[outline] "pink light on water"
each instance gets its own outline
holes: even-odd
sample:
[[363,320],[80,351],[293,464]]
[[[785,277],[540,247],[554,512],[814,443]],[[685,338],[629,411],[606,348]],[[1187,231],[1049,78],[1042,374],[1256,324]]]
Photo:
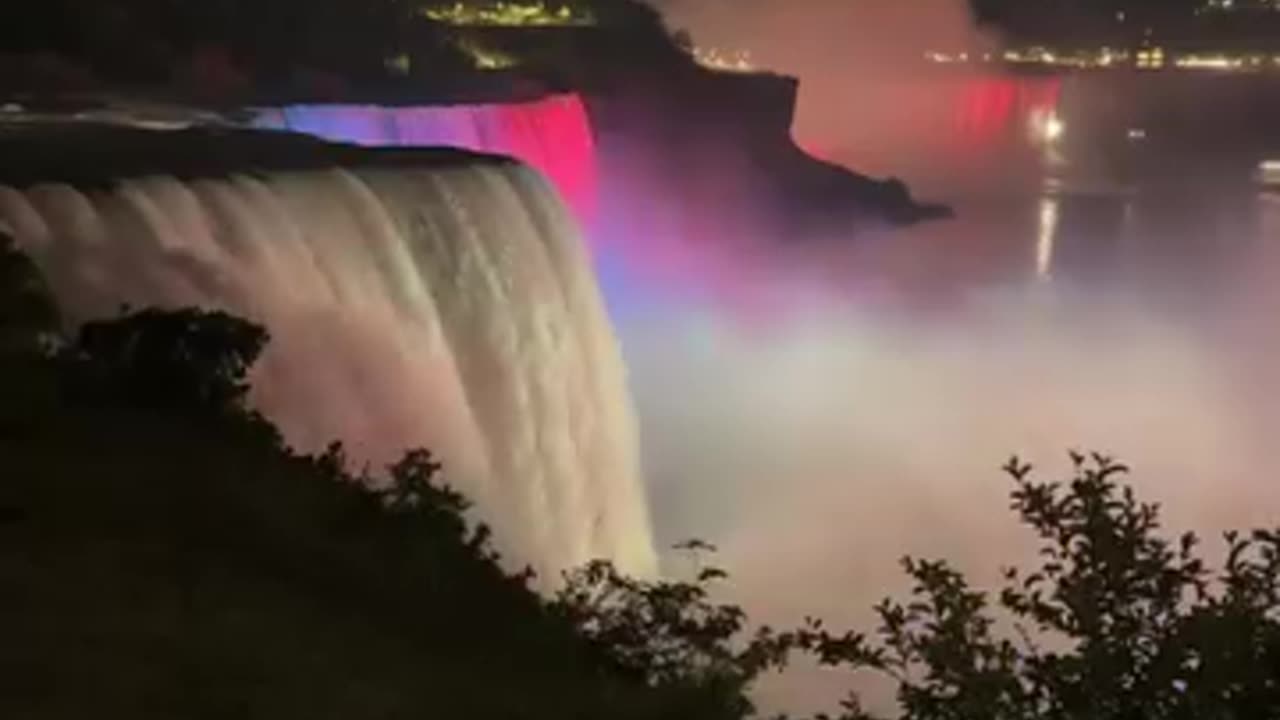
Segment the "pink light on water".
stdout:
[[315,135],[326,139],[370,146],[446,146],[513,157],[541,171],[556,187],[584,225],[589,224],[595,210],[597,176],[595,146],[590,120],[581,99],[575,94],[561,94],[523,103],[389,107],[369,105],[298,105],[260,110],[253,122],[259,128],[287,130]]
[[809,153],[874,176],[896,176],[905,180],[919,196],[945,199],[973,191],[978,180],[1018,185],[1024,178],[1006,179],[1026,170],[1037,171],[1040,148],[1029,143],[1032,119],[1049,115],[1058,108],[1063,91],[1062,78],[957,69],[868,78],[850,87],[831,85],[816,88],[802,84],[793,137]]
[[1046,115],[1056,111],[1061,93],[1061,80],[1057,78],[1024,78],[991,77],[973,79],[963,85],[954,120],[959,139],[965,146],[981,150],[989,149],[993,144],[1004,142],[1023,130],[1028,119],[1039,114]]

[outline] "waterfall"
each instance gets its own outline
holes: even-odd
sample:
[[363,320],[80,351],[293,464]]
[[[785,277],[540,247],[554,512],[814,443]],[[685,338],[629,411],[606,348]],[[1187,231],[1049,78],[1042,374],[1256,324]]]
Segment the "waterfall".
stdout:
[[644,494],[637,467],[636,435],[621,359],[575,224],[543,178],[523,165],[467,155],[448,163],[366,163],[211,174],[187,179],[156,173],[133,174],[100,184],[41,181],[0,186],[0,226],[8,226],[47,273],[63,305],[76,317],[102,316],[126,302],[134,306],[201,306],[225,309],[265,325],[273,338],[256,371],[253,402],[279,425],[292,446],[312,451],[340,438],[356,459],[381,465],[407,447],[428,446],[446,462],[446,480],[475,500],[504,555],[552,577],[560,568],[605,556],[638,573],[654,566]]
[[517,158],[546,175],[584,223],[594,211],[596,184],[596,157],[591,122],[580,98],[572,93],[519,103],[392,107],[372,105],[317,104],[258,109],[251,122],[257,128],[295,131],[335,141],[382,147],[447,146]]

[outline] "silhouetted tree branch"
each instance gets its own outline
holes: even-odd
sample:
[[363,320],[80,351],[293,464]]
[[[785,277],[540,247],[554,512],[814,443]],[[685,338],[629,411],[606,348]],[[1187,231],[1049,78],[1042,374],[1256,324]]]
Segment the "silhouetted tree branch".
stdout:
[[[1039,539],[1040,564],[1030,572],[1009,568],[994,604],[945,562],[904,558],[903,567],[915,583],[908,602],[887,599],[877,606],[877,642],[857,633],[834,635],[813,622],[800,632],[800,644],[826,665],[880,671],[896,680],[901,718],[912,720],[955,718],[1029,719],[1228,718],[1275,717],[1280,713],[1280,595],[1280,533],[1260,530],[1247,537],[1227,533],[1228,557],[1216,579],[1197,555],[1198,539],[1188,532],[1173,542],[1159,535],[1159,507],[1138,501],[1132,489],[1119,483],[1129,468],[1106,456],[1072,453],[1074,476],[1064,483],[1033,481],[1030,466],[1014,458],[1003,468],[1014,482],[1010,506]],[[854,697],[841,718],[870,718]],[[994,630],[1001,621],[1011,628],[1009,636]]]
[[269,339],[265,329],[225,313],[195,309],[165,311],[149,309],[126,314],[116,319],[89,322],[82,326],[65,353],[66,366],[79,396],[93,401],[122,403],[146,408],[220,414],[244,412],[249,385],[248,372]]

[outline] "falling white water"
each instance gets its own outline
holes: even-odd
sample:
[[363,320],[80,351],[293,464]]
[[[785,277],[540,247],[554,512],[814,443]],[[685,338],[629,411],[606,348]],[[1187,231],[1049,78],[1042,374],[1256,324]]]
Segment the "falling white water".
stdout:
[[514,163],[469,159],[442,167],[338,169],[243,175],[184,181],[167,176],[133,177],[94,191],[58,184],[0,188],[0,225],[8,225],[50,276],[59,298],[75,317],[101,316],[122,305],[175,307],[190,305],[223,308],[265,325],[273,338],[254,379],[254,402],[277,422],[293,446],[312,451],[340,438],[356,459],[382,465],[408,447],[427,446],[445,459],[447,480],[475,500],[504,554],[553,578],[558,569],[596,557],[610,557],[633,571],[646,572],[653,564],[646,506],[637,468],[635,431],[621,360],[575,226],[541,176]]

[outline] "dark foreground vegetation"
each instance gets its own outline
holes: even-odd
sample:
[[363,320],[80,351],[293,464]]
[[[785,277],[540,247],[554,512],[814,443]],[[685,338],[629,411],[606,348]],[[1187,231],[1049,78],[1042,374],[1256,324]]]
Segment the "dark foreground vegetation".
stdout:
[[710,605],[696,585],[636,583],[599,564],[583,570],[561,600],[547,601],[530,589],[527,575],[504,572],[487,543],[487,529],[464,520],[465,499],[438,482],[439,467],[425,451],[413,451],[376,479],[350,472],[337,445],[318,457],[291,452],[268,422],[245,407],[246,373],[267,339],[263,330],[221,313],[143,311],[84,326],[70,339],[60,336],[57,311],[30,261],[7,246],[0,254],[0,656],[0,718],[731,718],[745,713],[743,666],[725,641],[741,627],[740,613]]
[[[1228,535],[1226,560],[1213,569],[1198,558],[1196,539],[1161,540],[1156,512],[1118,483],[1126,469],[1108,458],[1075,456],[1075,476],[1063,484],[1034,482],[1027,466],[1011,461],[1012,507],[1042,545],[1039,568],[1006,573],[1006,586],[992,596],[975,591],[946,562],[903,561],[916,586],[909,600],[882,602],[877,633],[832,632],[816,619],[790,631],[749,630],[742,610],[709,601],[707,585],[724,575],[708,567],[690,582],[641,582],[598,562],[569,574],[560,593],[549,600],[531,590],[528,574],[504,572],[487,541],[487,529],[465,519],[466,500],[439,482],[440,468],[425,451],[413,451],[377,478],[349,471],[339,445],[316,457],[292,452],[269,422],[245,406],[248,370],[268,339],[262,329],[222,313],[135,311],[64,335],[56,306],[32,264],[0,237],[0,718],[336,718],[739,718],[751,715],[751,681],[801,652],[832,666],[887,674],[897,680],[900,717],[915,719],[1280,718],[1280,532]],[[856,700],[848,701],[841,717],[869,718]]]

